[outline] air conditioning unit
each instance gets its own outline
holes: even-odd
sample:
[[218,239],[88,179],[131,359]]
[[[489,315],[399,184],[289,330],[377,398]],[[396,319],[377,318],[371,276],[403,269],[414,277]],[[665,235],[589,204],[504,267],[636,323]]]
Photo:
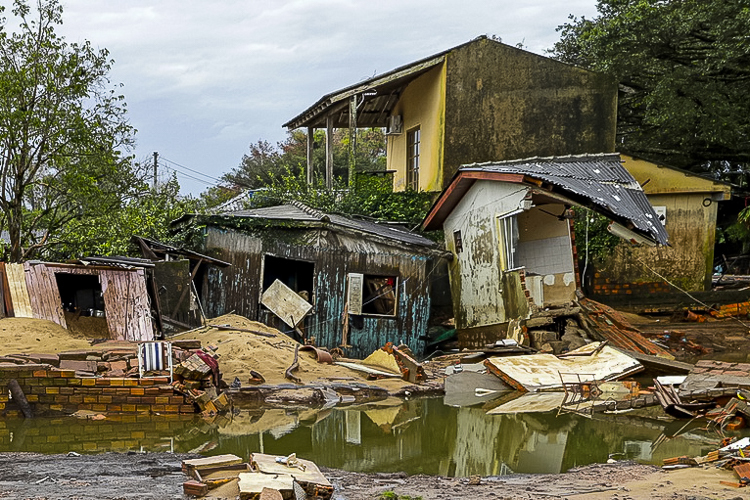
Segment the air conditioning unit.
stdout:
[[398,135],[402,133],[403,129],[403,124],[401,115],[391,115],[388,119],[388,123],[386,129],[386,135]]

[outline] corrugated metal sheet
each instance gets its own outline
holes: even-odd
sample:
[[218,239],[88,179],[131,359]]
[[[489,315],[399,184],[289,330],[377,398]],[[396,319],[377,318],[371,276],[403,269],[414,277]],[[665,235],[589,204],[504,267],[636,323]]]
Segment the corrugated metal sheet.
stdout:
[[458,175],[462,172],[478,171],[513,174],[523,174],[557,186],[568,192],[588,199],[607,210],[631,221],[636,228],[651,235],[660,244],[666,245],[668,241],[668,234],[658,218],[641,187],[623,166],[618,154],[598,154],[594,155],[576,155],[556,157],[536,158],[498,162],[493,162],[465,165],[460,168]]

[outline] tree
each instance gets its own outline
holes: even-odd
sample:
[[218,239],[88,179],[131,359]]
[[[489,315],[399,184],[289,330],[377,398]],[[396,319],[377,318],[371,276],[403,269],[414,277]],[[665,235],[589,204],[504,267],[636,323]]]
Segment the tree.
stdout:
[[95,50],[90,43],[68,43],[56,34],[55,27],[62,24],[62,7],[58,0],[37,0],[35,17],[26,0],[14,0],[12,11],[19,28],[11,33],[5,18],[0,21],[0,225],[8,229],[10,244],[8,257],[13,261],[20,261],[46,246],[55,232],[73,220],[104,212],[121,202],[120,194],[133,183],[135,174],[129,167],[131,161],[121,154],[132,145],[134,130],[125,119],[125,99],[109,87],[108,74],[113,63],[106,50]]
[[746,35],[750,22],[750,0],[715,1],[697,0],[598,0],[599,15],[593,19],[571,17],[571,22],[560,26],[561,36],[551,53],[560,60],[613,75],[620,82],[618,128],[618,146],[624,151],[696,171],[708,169],[724,173],[743,169],[750,160],[750,38]]
[[44,249],[43,257],[53,260],[64,260],[93,255],[104,256],[138,254],[137,250],[131,243],[132,236],[137,235],[169,244],[181,245],[179,238],[170,233],[170,223],[185,214],[199,211],[199,202],[191,197],[183,197],[179,195],[180,186],[174,174],[168,181],[151,188],[143,179],[131,187],[130,192],[122,197],[120,205],[110,210],[68,220]]
[[[272,178],[282,176],[289,172],[296,175],[306,170],[307,158],[307,134],[301,130],[289,131],[286,139],[275,146],[264,140],[260,140],[250,145],[249,152],[243,156],[240,165],[222,177],[222,181],[228,184],[253,189],[265,186],[272,182]],[[385,170],[385,137],[383,129],[358,129],[355,156],[356,171]],[[343,177],[348,175],[349,157],[349,135],[347,129],[335,129],[333,136],[333,166],[334,176]],[[325,177],[325,132],[317,131],[314,136],[313,162],[316,178]]]

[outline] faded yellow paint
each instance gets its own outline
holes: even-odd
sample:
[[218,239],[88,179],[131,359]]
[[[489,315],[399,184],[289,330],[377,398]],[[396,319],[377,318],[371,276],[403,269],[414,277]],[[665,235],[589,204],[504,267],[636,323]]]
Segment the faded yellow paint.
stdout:
[[419,174],[419,189],[423,191],[442,191],[445,96],[445,81],[446,77],[445,62],[417,78],[406,87],[392,114],[402,116],[403,133],[388,136],[387,151],[387,169],[395,171],[393,188],[397,191],[406,190],[406,164],[407,132],[419,126],[421,131]]
[[731,185],[696,176],[688,172],[664,166],[651,162],[626,155],[621,155],[623,165],[643,188],[644,192],[648,195],[674,193],[716,193],[718,199],[729,200],[731,193]]

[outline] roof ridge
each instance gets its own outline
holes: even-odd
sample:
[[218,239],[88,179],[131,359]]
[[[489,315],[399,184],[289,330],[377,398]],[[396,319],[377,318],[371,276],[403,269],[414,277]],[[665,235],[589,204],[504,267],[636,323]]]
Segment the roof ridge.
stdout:
[[319,210],[313,208],[297,200],[293,200],[289,203],[293,206],[301,210],[307,214],[314,217],[320,221],[325,221],[330,218],[323,212]]

